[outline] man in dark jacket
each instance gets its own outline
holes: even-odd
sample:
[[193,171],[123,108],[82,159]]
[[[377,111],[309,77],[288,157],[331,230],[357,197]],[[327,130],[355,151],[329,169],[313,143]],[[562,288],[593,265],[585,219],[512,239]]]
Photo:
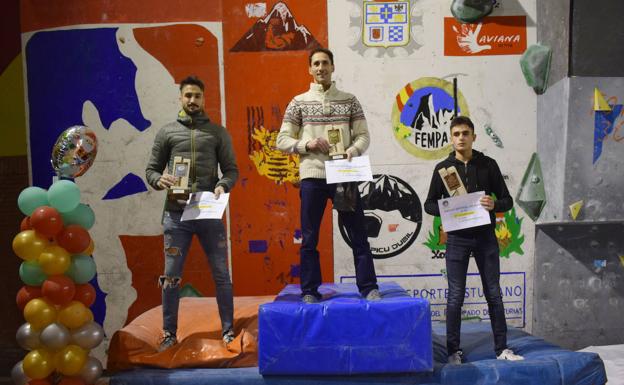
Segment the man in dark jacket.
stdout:
[[[481,278],[494,336],[495,352],[498,359],[515,361],[524,359],[508,348],[506,338],[507,328],[500,286],[500,271],[499,248],[495,233],[495,212],[503,212],[512,208],[513,202],[499,168],[495,160],[471,148],[476,137],[472,121],[467,117],[460,116],[452,120],[450,127],[451,139],[454,149],[448,158],[436,165],[424,209],[429,215],[439,216],[438,199],[450,197],[438,170],[454,166],[467,192],[485,191],[485,195],[480,198],[480,204],[490,212],[491,224],[448,232],[446,247],[446,267],[449,289],[446,318],[448,363],[461,365],[462,353],[460,346],[461,309],[464,301],[466,278],[470,254],[474,256]],[[494,193],[496,200],[491,197]]]
[[[214,192],[216,199],[221,194],[230,191],[238,177],[238,170],[230,136],[224,127],[210,122],[204,111],[204,85],[197,77],[188,77],[180,82],[180,98],[182,109],[179,113],[177,120],[164,126],[156,135],[150,159],[146,169],[147,182],[157,190],[168,189],[176,183],[176,178],[172,175],[174,156],[191,160],[187,187],[191,193],[203,191]],[[234,340],[233,321],[233,299],[232,286],[228,270],[227,239],[222,221],[218,219],[206,219],[181,221],[185,201],[167,198],[163,220],[165,267],[164,275],[158,279],[162,289],[163,324],[164,335],[159,348],[161,352],[178,342],[176,337],[179,301],[179,287],[185,260],[193,235],[196,234],[209,263],[216,288],[216,295],[223,334],[223,340],[226,344]],[[222,176],[218,176],[218,168],[221,168]]]

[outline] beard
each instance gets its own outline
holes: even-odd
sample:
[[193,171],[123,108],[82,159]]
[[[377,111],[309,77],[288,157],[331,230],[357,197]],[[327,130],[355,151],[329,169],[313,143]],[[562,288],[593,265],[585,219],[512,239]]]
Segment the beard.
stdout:
[[196,108],[190,109],[189,109],[187,105],[184,105],[183,108],[187,115],[192,116],[200,115],[201,114],[203,110],[197,106],[194,107]]

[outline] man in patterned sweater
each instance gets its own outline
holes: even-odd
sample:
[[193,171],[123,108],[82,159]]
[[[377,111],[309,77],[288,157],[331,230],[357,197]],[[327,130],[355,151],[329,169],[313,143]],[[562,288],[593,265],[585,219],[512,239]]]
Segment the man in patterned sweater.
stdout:
[[[300,276],[303,301],[307,303],[317,303],[321,298],[318,288],[322,282],[319,255],[317,248],[320,226],[328,198],[333,201],[336,193],[336,184],[327,184],[324,162],[330,159],[329,154],[330,146],[325,133],[327,129],[337,129],[341,131],[347,159],[360,155],[368,148],[370,140],[366,120],[361,106],[355,96],[337,89],[332,79],[334,65],[332,52],[326,49],[319,48],[312,51],[309,56],[309,72],[313,80],[308,91],[293,98],[286,110],[277,140],[278,149],[287,153],[296,153],[300,155],[300,183],[302,245],[300,251],[301,265]],[[354,259],[357,285],[362,296],[369,300],[380,300],[373,260],[368,241],[363,212],[359,194],[356,194],[357,201],[354,211],[338,211],[338,215],[345,225],[351,241]]]

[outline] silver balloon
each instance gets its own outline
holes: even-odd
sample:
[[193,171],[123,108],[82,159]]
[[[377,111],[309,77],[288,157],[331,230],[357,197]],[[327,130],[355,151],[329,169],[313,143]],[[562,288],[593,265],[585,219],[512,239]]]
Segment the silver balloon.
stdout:
[[86,384],[93,384],[102,376],[103,368],[101,362],[96,358],[90,356],[84,365],[80,373],[80,377],[83,379]]
[[69,343],[70,339],[70,333],[68,329],[63,325],[58,323],[52,323],[46,327],[41,331],[40,338],[42,345],[51,350],[58,350],[64,348]]
[[90,350],[94,348],[100,344],[104,338],[104,331],[100,325],[96,322],[92,321],[71,332],[71,340],[73,344],[77,345],[86,350]]
[[27,385],[30,380],[30,379],[23,371],[23,369],[22,365],[23,361],[20,361],[16,364],[15,364],[11,371],[11,377],[15,385]]
[[40,332],[35,330],[31,327],[30,323],[23,323],[18,329],[16,335],[16,339],[19,345],[26,350],[33,350],[39,348],[41,345],[40,336]]

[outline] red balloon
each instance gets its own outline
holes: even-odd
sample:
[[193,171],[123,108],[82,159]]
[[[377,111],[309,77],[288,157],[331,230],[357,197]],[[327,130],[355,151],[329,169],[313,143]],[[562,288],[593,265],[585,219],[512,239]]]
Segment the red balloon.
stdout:
[[77,377],[63,377],[59,383],[57,384],[60,385],[86,385],[86,383],[81,378]]
[[63,228],[63,223],[62,218],[58,211],[55,208],[47,206],[41,206],[33,211],[30,218],[30,222],[34,230],[38,233],[48,238],[51,238],[57,235]]
[[62,247],[66,249],[69,253],[74,254],[80,253],[89,247],[91,239],[89,233],[82,227],[78,225],[69,225],[62,230],[58,235],[56,239],[58,244]]
[[30,218],[31,217],[28,216],[24,217],[20,224],[20,231],[23,231],[32,229],[32,226],[30,222]]
[[47,278],[42,285],[42,294],[54,304],[62,306],[69,304],[73,299],[76,289],[75,285],[72,279],[64,275],[55,275]]
[[76,290],[75,291],[74,300],[83,303],[86,307],[90,307],[95,301],[96,297],[96,293],[95,289],[91,284],[87,283],[88,284],[83,284],[75,285]]
[[18,292],[16,296],[16,302],[19,309],[23,312],[26,305],[29,301],[33,299],[42,297],[42,291],[40,287],[36,286],[23,286]]

